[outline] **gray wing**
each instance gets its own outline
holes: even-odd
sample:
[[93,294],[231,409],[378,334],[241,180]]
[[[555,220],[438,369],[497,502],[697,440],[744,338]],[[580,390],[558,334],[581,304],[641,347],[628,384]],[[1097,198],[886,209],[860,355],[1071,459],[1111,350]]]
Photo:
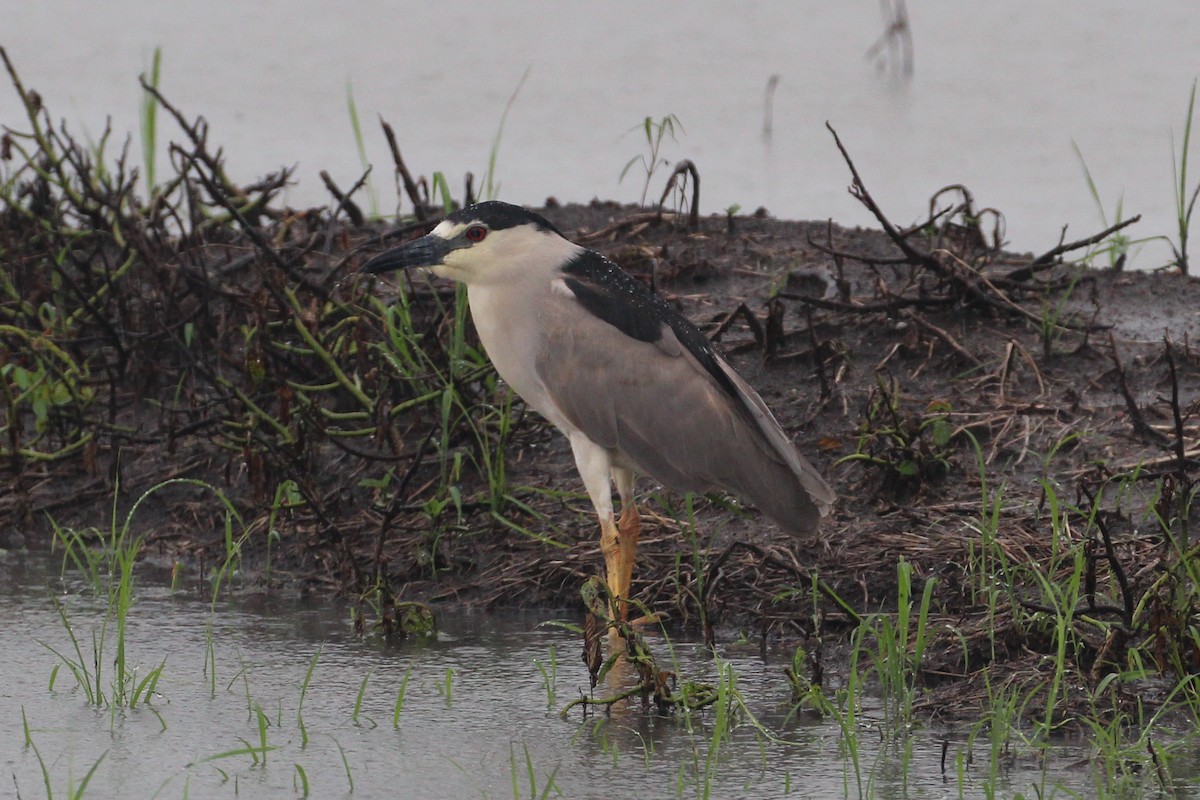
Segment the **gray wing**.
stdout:
[[704,341],[698,356],[689,332],[704,336],[685,320],[658,319],[652,331],[644,327],[633,335],[609,320],[622,306],[620,298],[606,292],[607,307],[600,307],[592,282],[587,302],[579,302],[579,284],[567,284],[562,303],[543,321],[548,340],[537,361],[537,372],[559,412],[594,442],[619,453],[624,462],[676,490],[702,492],[723,487],[745,498],[788,531],[810,532],[829,511],[835,496],[816,470],[799,454],[760,398]]

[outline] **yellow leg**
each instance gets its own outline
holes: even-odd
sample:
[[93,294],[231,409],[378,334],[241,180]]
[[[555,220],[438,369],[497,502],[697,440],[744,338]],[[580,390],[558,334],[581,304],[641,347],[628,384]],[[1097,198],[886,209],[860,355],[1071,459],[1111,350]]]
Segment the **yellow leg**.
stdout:
[[640,518],[635,504],[631,502],[624,506],[618,522],[620,553],[621,585],[625,588],[621,595],[620,616],[623,621],[627,618],[627,601],[632,584],[632,572],[635,564],[637,548],[640,532]]
[[636,507],[631,502],[623,510],[616,525],[611,519],[601,519],[601,549],[605,559],[608,585],[613,596],[618,599],[617,618],[622,621],[627,620],[628,606],[632,576],[640,530],[640,519]]
[[608,518],[601,518],[601,550],[605,560],[606,568],[606,578],[609,590],[615,598],[626,598],[628,594],[628,583],[623,581],[622,556],[623,552],[620,531],[610,515]]

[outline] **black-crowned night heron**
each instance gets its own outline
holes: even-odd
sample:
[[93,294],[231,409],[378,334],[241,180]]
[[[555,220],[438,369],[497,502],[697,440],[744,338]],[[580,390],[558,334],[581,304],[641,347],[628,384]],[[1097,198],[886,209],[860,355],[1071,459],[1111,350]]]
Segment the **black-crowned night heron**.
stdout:
[[[361,267],[370,274],[418,267],[464,283],[477,334],[501,377],[526,401],[566,435],[585,486],[599,518],[608,585],[623,607],[628,597],[639,532],[639,516],[634,500],[635,473],[644,473],[679,492],[730,491],[751,502],[788,532],[810,533],[829,512],[836,495],[807,460],[796,449],[758,394],[732,369],[697,328],[648,288],[601,255],[569,241],[540,215],[504,202],[483,202],[452,213],[428,234],[373,257]],[[610,480],[615,482],[621,501],[621,515],[615,520]]]

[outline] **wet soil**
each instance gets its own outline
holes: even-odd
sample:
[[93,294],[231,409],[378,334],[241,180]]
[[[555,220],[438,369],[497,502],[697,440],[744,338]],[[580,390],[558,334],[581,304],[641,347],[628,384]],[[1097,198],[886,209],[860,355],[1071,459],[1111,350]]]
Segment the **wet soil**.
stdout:
[[[716,638],[786,638],[836,652],[857,615],[896,607],[898,563],[912,565],[915,593],[934,580],[931,626],[940,632],[923,668],[928,684],[966,690],[999,663],[1037,679],[1036,653],[1048,644],[1047,634],[1027,624],[1040,599],[1012,573],[988,575],[984,529],[1015,565],[1034,565],[1051,574],[1069,569],[1061,554],[1085,539],[1095,551],[1091,613],[1132,622],[1129,607],[1163,574],[1169,532],[1187,534],[1185,517],[1162,510],[1198,478],[1200,282],[1172,271],[1132,274],[993,250],[977,224],[942,218],[901,234],[918,259],[886,232],[754,216],[685,218],[603,203],[562,206],[552,201],[541,211],[567,235],[609,256],[664,295],[709,335],[841,496],[834,513],[814,536],[792,538],[730,497],[696,498],[692,528],[683,502],[644,477],[639,484],[645,517],[634,585],[635,599],[679,627],[710,626]],[[496,503],[478,469],[459,468],[445,491],[449,467],[480,458],[470,433],[441,431],[437,401],[378,417],[375,436],[343,439],[319,406],[302,404],[307,387],[329,379],[329,364],[285,374],[293,357],[246,332],[304,327],[322,338],[337,325],[354,325],[336,363],[386,409],[404,405],[404,392],[383,384],[387,364],[362,355],[385,331],[366,307],[367,292],[406,293],[427,337],[444,341],[454,290],[437,283],[372,288],[354,272],[385,238],[377,228],[350,226],[317,211],[284,213],[262,223],[271,249],[299,255],[284,270],[245,232],[173,242],[173,255],[135,289],[143,298],[176,291],[181,321],[214,352],[180,357],[181,327],[145,325],[124,354],[112,354],[99,313],[71,352],[104,351],[108,368],[89,371],[95,403],[107,407],[84,422],[94,434],[85,445],[54,459],[11,458],[4,468],[0,534],[4,547],[47,547],[53,525],[107,530],[116,492],[119,516],[151,486],[176,476],[204,481],[227,495],[250,534],[240,547],[241,584],[361,598],[366,623],[403,600],[497,607],[579,607],[584,578],[602,571],[597,528],[563,437],[516,400],[505,440],[508,498]],[[206,487],[172,484],[143,502],[134,526],[146,536],[149,557],[210,577],[228,556],[223,507]],[[1114,663],[1112,633],[1080,657],[1080,674],[1100,676]],[[493,410],[506,394],[474,372],[459,390]],[[220,396],[196,379],[225,368],[241,376],[240,391]],[[985,611],[992,578],[1012,587],[998,617]],[[279,503],[280,481],[296,481],[304,502]],[[275,441],[254,408],[292,433]],[[300,291],[300,315],[279,300],[283,288]],[[177,345],[155,362],[153,336]],[[110,366],[121,357],[149,365],[121,372]],[[350,411],[353,405],[336,398],[323,411]]]

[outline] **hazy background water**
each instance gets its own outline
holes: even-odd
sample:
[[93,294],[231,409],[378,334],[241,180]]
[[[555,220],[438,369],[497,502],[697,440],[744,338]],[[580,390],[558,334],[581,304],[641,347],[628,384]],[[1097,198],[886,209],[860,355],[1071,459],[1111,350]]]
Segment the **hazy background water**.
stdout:
[[[108,115],[117,131],[136,131],[140,91],[136,81],[159,44],[163,49],[162,89],[182,110],[207,117],[236,179],[247,182],[283,164],[299,164],[289,201],[303,206],[328,200],[316,172],[326,168],[344,188],[362,172],[347,109],[347,85],[352,84],[383,213],[395,211],[391,161],[376,119],[391,121],[410,167],[416,174],[444,170],[458,193],[464,171],[482,176],[504,106],[528,69],[528,77],[511,110],[498,159],[502,198],[521,203],[639,197],[643,185],[636,172],[617,182],[624,163],[646,149],[634,127],[645,117],[676,113],[686,129],[663,153],[668,159],[693,158],[702,174],[702,212],[763,205],[778,216],[867,224],[870,218],[845,194],[848,176],[823,122],[838,128],[874,194],[900,224],[922,218],[930,195],[946,183],[967,183],[980,203],[1006,212],[1009,240],[1020,250],[1051,246],[1065,224],[1079,237],[1099,228],[1099,216],[1070,143],[1079,143],[1111,215],[1123,193],[1126,214],[1143,213],[1139,236],[1173,233],[1171,140],[1182,136],[1188,93],[1200,66],[1200,14],[1194,0],[1134,4],[1119,0],[909,1],[916,63],[907,80],[863,57],[885,28],[879,2],[639,3],[436,2],[269,0],[246,2],[119,0],[103,4],[6,0],[0,39],[24,77],[75,130],[98,136]],[[765,90],[770,75],[778,75],[772,143],[762,141]],[[0,89],[0,123],[23,127],[14,91]],[[1143,252],[1142,266],[1162,264],[1167,249],[1153,244]]]

